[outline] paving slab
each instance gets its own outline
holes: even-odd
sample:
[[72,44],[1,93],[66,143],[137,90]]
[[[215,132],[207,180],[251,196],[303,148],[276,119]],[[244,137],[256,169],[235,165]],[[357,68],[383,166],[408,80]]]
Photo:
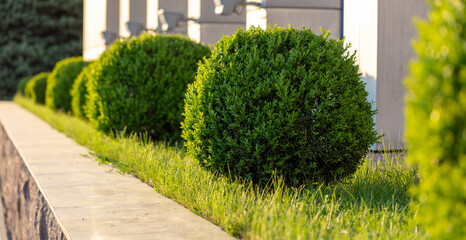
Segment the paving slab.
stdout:
[[149,186],[130,175],[123,175],[116,170],[107,165],[100,165],[96,160],[89,156],[89,150],[64,135],[53,129],[49,125],[19,106],[12,102],[0,102],[0,123],[23,160],[37,184],[67,239],[234,239],[217,226],[203,218],[196,215],[172,200],[157,193]]

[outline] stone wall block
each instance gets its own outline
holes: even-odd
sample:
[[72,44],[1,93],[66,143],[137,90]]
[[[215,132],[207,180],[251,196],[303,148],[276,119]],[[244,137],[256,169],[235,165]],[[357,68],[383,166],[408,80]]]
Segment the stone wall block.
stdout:
[[66,238],[51,209],[25,163],[12,142],[4,128],[0,124],[0,187],[1,201],[3,209],[8,239],[15,240],[36,240],[34,239],[46,240],[51,239],[62,240]]

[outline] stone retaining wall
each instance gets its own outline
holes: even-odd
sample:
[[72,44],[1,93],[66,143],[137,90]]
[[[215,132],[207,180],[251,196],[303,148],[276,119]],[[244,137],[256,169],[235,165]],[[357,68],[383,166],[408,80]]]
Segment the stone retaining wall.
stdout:
[[0,193],[8,239],[28,240],[39,239],[66,239],[62,230],[57,222],[55,217],[48,203],[41,192],[35,180],[32,176],[27,166],[13,143],[4,128],[0,122]]

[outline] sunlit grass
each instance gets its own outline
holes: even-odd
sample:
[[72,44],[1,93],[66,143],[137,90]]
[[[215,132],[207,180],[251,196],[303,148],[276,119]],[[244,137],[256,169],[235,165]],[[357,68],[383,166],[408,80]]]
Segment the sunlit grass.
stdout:
[[268,187],[260,189],[245,181],[228,179],[205,170],[187,156],[182,148],[171,147],[163,143],[155,143],[136,137],[111,137],[101,134],[83,121],[68,115],[54,112],[43,106],[36,105],[24,98],[16,97],[15,101],[79,143],[89,147],[102,162],[112,163],[123,171],[133,174],[154,187],[155,191],[173,199],[187,208],[217,224],[234,236],[249,239],[423,239],[426,235],[415,225],[417,204],[411,203],[407,190],[418,181],[417,170],[402,163],[387,161],[383,164],[372,165],[373,159],[367,159],[353,177],[336,184],[297,189],[284,186],[278,179],[272,180]]

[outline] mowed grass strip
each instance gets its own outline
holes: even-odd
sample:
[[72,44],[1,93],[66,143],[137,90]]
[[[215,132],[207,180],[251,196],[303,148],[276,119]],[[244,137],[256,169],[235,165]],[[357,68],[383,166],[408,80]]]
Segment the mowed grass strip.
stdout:
[[35,104],[22,97],[16,97],[15,102],[49,123],[53,127],[90,149],[102,162],[111,163],[123,172],[134,174],[143,181],[153,186],[154,190],[180,203],[195,213],[204,217],[217,224],[231,235],[246,239],[423,239],[427,236],[417,224],[416,213],[419,204],[410,201],[408,192],[410,187],[418,182],[418,173],[416,169],[400,163],[392,164],[386,156],[386,164],[371,165],[372,159],[367,159],[354,176],[336,184],[296,189],[287,187],[280,183],[279,179],[271,179],[269,187],[260,189],[248,182],[217,175],[205,170],[187,156],[183,149],[169,146],[164,143],[155,143],[139,137],[107,136],[95,130],[86,122],[66,114],[53,112],[44,106]]

